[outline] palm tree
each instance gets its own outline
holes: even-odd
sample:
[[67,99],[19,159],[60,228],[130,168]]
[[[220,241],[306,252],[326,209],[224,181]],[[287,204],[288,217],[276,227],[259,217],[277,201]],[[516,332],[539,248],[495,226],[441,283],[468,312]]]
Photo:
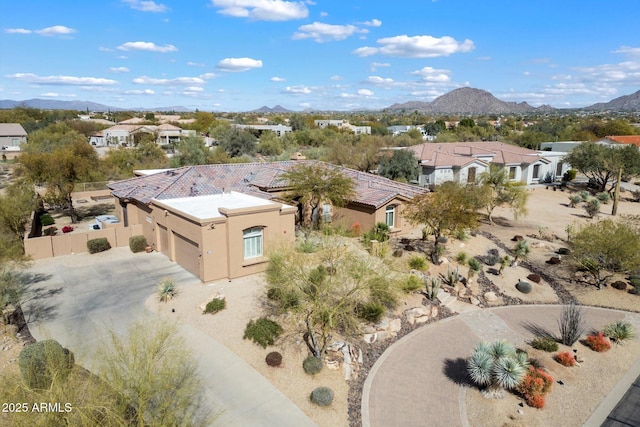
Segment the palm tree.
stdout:
[[526,373],[528,366],[528,356],[526,352],[518,351],[511,343],[501,340],[492,343],[482,342],[476,347],[473,353],[467,362],[468,372],[473,382],[481,386],[486,386],[487,388],[485,395],[489,397],[499,397],[503,396],[503,389],[513,389],[518,386]]
[[530,248],[529,243],[525,240],[521,240],[516,243],[514,250],[514,265],[516,265],[519,258],[526,258],[530,252]]

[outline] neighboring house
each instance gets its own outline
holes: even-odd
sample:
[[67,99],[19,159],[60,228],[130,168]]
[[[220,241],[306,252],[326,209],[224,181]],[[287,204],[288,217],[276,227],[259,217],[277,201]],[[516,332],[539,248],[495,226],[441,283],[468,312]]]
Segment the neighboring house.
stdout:
[[291,243],[295,237],[295,219],[301,209],[282,202],[288,187],[281,177],[283,173],[298,164],[311,163],[338,169],[353,180],[355,187],[354,197],[344,208],[337,208],[325,203],[320,213],[324,221],[333,221],[350,228],[357,223],[364,232],[378,222],[386,222],[396,235],[409,231],[411,227],[402,215],[406,203],[426,190],[413,186],[395,182],[379,176],[309,160],[266,163],[226,164],[191,166],[163,171],[109,184],[113,196],[117,199],[115,214],[125,226],[140,224],[149,244],[205,281],[233,278],[264,271],[267,260],[264,255],[267,247],[283,240]]
[[640,148],[640,135],[619,135],[617,136],[607,136],[597,141],[596,140],[596,144],[615,146],[634,145]]
[[179,142],[181,138],[196,135],[196,131],[192,130],[184,130],[179,127],[170,124],[152,125],[128,124],[118,124],[103,130],[101,136],[99,132],[91,136],[90,143],[96,146],[131,146],[135,145],[142,134],[151,134],[155,136],[156,143],[160,145],[166,145]]
[[489,164],[496,164],[508,169],[511,181],[527,184],[535,184],[544,181],[547,176],[555,179],[562,176],[568,167],[561,160],[564,153],[554,153],[540,152],[500,142],[459,142],[457,143],[426,143],[405,148],[414,152],[420,162],[421,170],[418,179],[419,184],[423,186],[432,185],[439,185],[447,181],[453,181],[465,184],[476,182],[481,174],[489,168]]
[[422,126],[408,125],[395,125],[387,127],[387,128],[391,135],[395,137],[403,134],[407,132],[412,129],[417,129],[421,134],[423,140],[432,141],[436,138],[434,137],[436,136],[428,135]]
[[21,124],[15,123],[0,123],[0,147],[6,151],[19,151],[21,145],[27,142],[27,133],[24,129]]
[[283,136],[286,133],[292,132],[292,127],[279,124],[277,125],[252,125],[232,124],[231,126],[236,128],[243,129],[253,130],[260,134],[264,132],[269,131],[275,133],[279,137]]
[[339,129],[346,129],[356,134],[371,134],[371,126],[358,126],[352,125],[346,120],[328,120],[314,120],[314,125],[323,129],[330,126],[335,127]]
[[584,142],[582,141],[557,141],[553,142],[544,142],[540,144],[540,150],[545,152],[545,156],[547,151],[554,152],[558,152],[569,153],[573,151],[572,150]]

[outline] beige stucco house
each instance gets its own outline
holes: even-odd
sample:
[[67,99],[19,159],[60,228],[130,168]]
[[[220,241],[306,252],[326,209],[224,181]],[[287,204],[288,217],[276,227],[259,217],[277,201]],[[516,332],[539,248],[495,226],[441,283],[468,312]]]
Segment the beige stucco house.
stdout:
[[415,186],[395,182],[379,176],[309,160],[265,163],[225,164],[193,166],[161,171],[110,184],[111,193],[116,199],[116,214],[124,226],[141,225],[143,233],[152,247],[183,266],[205,282],[225,278],[231,279],[263,271],[268,266],[265,254],[269,247],[282,242],[292,244],[295,237],[296,216],[300,215],[299,208],[282,201],[288,185],[280,176],[296,165],[308,162],[317,163],[329,168],[337,168],[354,182],[355,194],[347,206],[340,208],[324,205],[321,213],[323,220],[337,222],[346,227],[352,227],[357,223],[364,232],[379,222],[386,222],[396,235],[411,230],[411,225],[404,219],[403,212],[405,204],[426,190]]

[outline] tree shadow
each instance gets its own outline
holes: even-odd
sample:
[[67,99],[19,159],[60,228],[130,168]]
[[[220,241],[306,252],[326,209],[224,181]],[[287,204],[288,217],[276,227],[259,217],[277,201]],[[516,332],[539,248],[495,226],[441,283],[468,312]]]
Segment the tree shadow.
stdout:
[[458,358],[456,359],[446,359],[444,362],[443,372],[447,377],[449,379],[458,385],[465,386],[475,386],[468,373],[467,366],[467,360],[463,358]]
[[88,206],[84,206],[76,208],[76,212],[80,220],[88,217],[93,217],[108,214],[116,209],[114,203],[101,203],[96,205]]
[[536,337],[549,338],[557,341],[558,337],[551,332],[545,328],[532,322],[526,321],[527,322],[522,322],[522,326],[529,332],[533,334]]
[[25,307],[24,316],[27,323],[31,322],[53,320],[57,316],[56,307],[48,299],[63,292],[63,287],[51,288],[43,286],[33,286],[39,283],[51,279],[52,275],[48,274],[32,274],[20,273],[21,279],[23,283],[24,297],[21,302],[21,306]]

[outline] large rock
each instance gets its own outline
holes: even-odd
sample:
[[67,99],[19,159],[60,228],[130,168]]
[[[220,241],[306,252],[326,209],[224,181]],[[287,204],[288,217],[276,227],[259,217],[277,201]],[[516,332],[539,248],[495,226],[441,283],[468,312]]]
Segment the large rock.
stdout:
[[496,294],[494,293],[496,292],[486,292],[484,295],[484,299],[488,302],[494,302],[498,299]]
[[396,318],[392,320],[391,319],[389,326],[389,331],[395,334],[396,334],[400,331],[402,326],[401,320],[400,318]]

